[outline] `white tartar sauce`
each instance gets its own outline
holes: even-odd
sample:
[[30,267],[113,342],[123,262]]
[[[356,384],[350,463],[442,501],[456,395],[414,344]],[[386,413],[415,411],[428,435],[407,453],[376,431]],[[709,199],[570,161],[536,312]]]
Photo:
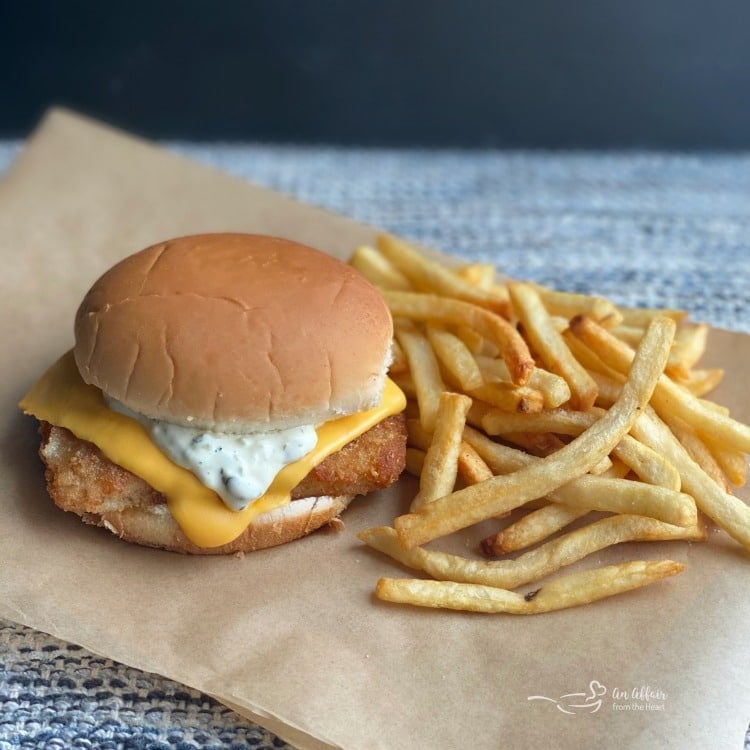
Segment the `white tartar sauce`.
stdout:
[[135,419],[143,425],[159,448],[176,463],[194,473],[203,484],[217,493],[228,507],[236,511],[243,509],[263,495],[279,471],[285,466],[303,457],[316,446],[317,434],[314,426],[308,425],[264,433],[235,434],[210,432],[151,419],[135,412],[113,399],[107,399],[109,407]]

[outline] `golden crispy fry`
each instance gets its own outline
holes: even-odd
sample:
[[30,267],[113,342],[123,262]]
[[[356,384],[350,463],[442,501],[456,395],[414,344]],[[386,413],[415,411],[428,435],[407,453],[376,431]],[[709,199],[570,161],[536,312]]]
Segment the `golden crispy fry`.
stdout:
[[507,294],[503,287],[498,287],[500,296],[496,293],[489,292],[466,281],[442,264],[429,258],[401,239],[390,235],[379,235],[377,239],[378,249],[410,282],[414,288],[424,292],[440,294],[457,300],[461,300],[486,309],[504,317],[509,317],[510,310]]
[[690,456],[713,481],[725,492],[731,492],[731,484],[713,454],[694,429],[683,421],[671,415],[666,415],[664,422],[685,449]]
[[615,457],[616,458],[611,458],[611,466],[605,471],[601,472],[598,476],[603,478],[618,479],[626,478],[630,472],[630,468],[619,459]]
[[[516,471],[520,468],[530,465],[539,459],[522,451],[500,443],[495,442],[478,430],[466,425],[464,429],[463,439],[481,456],[495,474],[506,474]],[[469,418],[477,405],[476,402],[470,411]]]
[[[491,435],[500,435],[517,432],[530,432],[553,433],[574,436],[578,435],[590,426],[605,413],[601,410],[593,409],[583,412],[561,409],[555,409],[536,414],[522,415],[505,413],[497,410],[489,410],[482,418],[481,423],[486,432]],[[680,486],[679,472],[661,456],[626,434],[613,450],[613,454],[634,471],[643,481],[677,490]]]
[[622,315],[616,306],[606,298],[575,293],[557,291],[538,286],[535,286],[537,291],[548,313],[552,316],[558,316],[568,319],[580,314],[588,314],[595,320],[606,328],[612,328],[619,325],[622,321]]
[[746,457],[742,452],[735,449],[728,448],[714,438],[713,434],[706,434],[704,433],[699,436],[710,451],[726,477],[733,486],[738,487],[744,487],[747,477],[747,461]]
[[548,369],[565,379],[571,389],[571,403],[574,408],[586,409],[594,404],[597,395],[596,384],[581,364],[576,360],[560,334],[553,326],[538,294],[532,285],[513,283],[508,286],[514,308],[523,325],[525,334],[528,338],[534,350]]
[[[659,379],[653,395],[652,405],[660,415],[672,415],[681,419],[700,432],[711,433],[726,445],[746,453],[750,452],[750,427],[728,417],[696,398],[665,375]],[[610,366],[622,373],[627,373],[633,357],[633,350],[587,317],[583,316],[571,320],[571,330],[590,347],[596,350],[599,355]]]
[[495,534],[482,541],[482,549],[487,556],[499,556],[526,548],[539,543],[561,530],[574,521],[587,515],[591,511],[578,509],[559,503],[553,502],[532,511]]
[[608,454],[633,425],[639,413],[647,404],[662,372],[671,346],[675,325],[669,318],[657,318],[649,327],[637,351],[627,380],[618,399],[606,415],[566,446],[545,459],[510,474],[496,477],[453,493],[424,506],[416,512],[398,517],[394,523],[402,545],[407,548],[418,546],[438,537],[519,507],[530,500],[542,497],[561,485],[581,476]]
[[528,413],[535,413],[541,411],[544,407],[544,396],[542,392],[528,386],[519,386],[506,382],[496,382],[482,385],[469,391],[470,396],[502,410],[513,412]]
[[676,333],[674,345],[669,358],[665,371],[667,375],[673,378],[678,377],[685,378],[689,377],[690,371],[703,355],[706,347],[708,334],[708,326],[704,324],[679,327]]
[[438,410],[432,440],[427,451],[420,479],[420,490],[411,503],[411,509],[416,510],[428,503],[451,492],[456,482],[458,467],[458,457],[466,416],[472,401],[468,396],[443,391],[440,397]]
[[702,541],[706,538],[705,528],[696,521],[690,528],[679,527],[636,515],[619,515],[605,518],[570,532],[514,559],[494,560],[475,560],[421,547],[405,551],[399,543],[395,530],[389,527],[376,527],[360,533],[358,538],[374,548],[392,557],[405,566],[425,572],[436,579],[478,584],[511,589],[537,581],[604,548],[624,542],[681,540]]
[[562,335],[566,344],[579,363],[584,367],[595,382],[597,374],[618,378],[622,375],[620,372],[610,367],[599,357],[597,353],[590,348],[582,341],[574,335],[572,331],[568,328]]
[[460,300],[429,294],[385,290],[383,295],[394,317],[403,317],[419,321],[427,321],[446,325],[469,326],[473,328],[484,338],[495,344],[509,368],[512,382],[518,385],[524,385],[530,377],[535,365],[526,343],[519,333],[505,318],[479,306]]
[[[454,325],[453,329],[455,333],[464,343],[471,352],[475,355],[498,356],[499,352],[498,348],[489,342],[484,336],[474,329],[467,325]],[[510,380],[510,374],[508,373],[506,380]],[[492,350],[492,355],[488,354],[488,350]]]
[[[540,367],[535,367],[526,385],[542,393],[544,408],[556,408],[567,402],[570,398],[571,394],[568,384],[562,377]],[[504,361],[498,358],[477,354],[476,359],[485,382],[489,384],[510,381],[510,374]]]
[[407,418],[406,424],[407,424],[408,445],[421,449],[426,453],[432,441],[432,437],[433,433],[429,430],[425,429],[418,417]]
[[614,469],[614,465],[610,456],[606,456],[592,467],[589,472],[591,475],[602,476],[608,476]]
[[684,447],[664,423],[649,407],[631,430],[636,438],[661,454],[680,471],[683,490],[694,497],[699,509],[743,546],[746,550],[750,551],[750,507],[740,499],[722,490],[692,459]]
[[645,329],[641,327],[621,325],[614,328],[610,329],[612,334],[629,345],[634,348],[638,345],[643,335]]
[[599,393],[597,400],[597,408],[609,408],[618,398],[625,380],[625,376],[615,372],[610,375],[606,375],[596,372],[590,372],[597,383]]
[[682,527],[688,527],[695,524],[697,516],[696,502],[692,496],[681,492],[656,485],[641,483],[630,480],[597,476],[583,476],[576,479],[575,492],[563,492],[557,491],[553,493],[555,500],[573,508],[589,511],[593,510],[637,514]]
[[488,410],[482,419],[482,426],[489,435],[498,435],[516,432],[534,432],[553,433],[576,436],[596,422],[604,414],[602,410],[577,411],[561,408],[551,410],[546,410],[537,414],[514,414],[495,409]]
[[571,398],[570,388],[566,381],[561,377],[547,370],[540,368],[535,368],[529,380],[528,386],[540,391],[543,395],[545,408],[556,408],[567,402]]
[[474,448],[468,443],[462,439],[458,455],[458,473],[465,484],[469,485],[478,483],[492,477],[493,473],[489,467]]
[[550,433],[538,432],[520,432],[520,431],[500,435],[501,438],[506,441],[522,448],[533,456],[542,457],[548,456],[563,447],[564,443],[557,436]]
[[[457,268],[453,271],[458,277],[471,284],[485,291],[491,290],[495,285],[495,269],[491,264],[479,263],[470,263]],[[507,299],[507,291],[505,295]]]
[[[638,483],[624,480],[620,483],[617,477],[591,476],[581,476],[550,491],[547,495],[547,500],[587,512],[593,510],[643,512],[671,524],[686,525],[692,524],[695,516],[695,504],[689,496],[681,497],[674,486],[662,488],[675,494],[658,493],[659,485],[654,485],[654,493],[650,488]],[[506,474],[531,465],[541,460],[526,453],[504,445],[495,443],[480,432],[467,426],[464,430],[464,440],[474,448],[496,474]],[[663,506],[664,500],[675,501],[674,507],[670,502]],[[612,486],[611,481],[619,482]]]
[[462,390],[469,391],[482,385],[483,380],[481,371],[472,353],[459,337],[443,329],[427,324],[426,329],[427,337],[434,350],[437,357],[444,370]]
[[474,584],[430,580],[381,578],[376,585],[376,595],[383,600],[429,607],[455,609],[489,613],[536,614],[582,605],[644,586],[681,572],[685,565],[669,560],[656,561],[634,561],[570,574],[556,579],[524,595],[504,589]]
[[441,376],[437,359],[432,348],[424,335],[412,324],[407,321],[396,321],[395,335],[406,356],[420,411],[420,419],[425,429],[432,431],[435,425],[440,395],[446,388]]
[[360,246],[354,252],[350,260],[351,265],[369,280],[373,284],[382,289],[392,289],[404,291],[411,290],[412,287],[405,275],[394,266],[384,255],[374,248],[367,246]]
[[675,381],[690,391],[695,396],[699,398],[707,394],[717,387],[723,379],[725,373],[723,369],[715,368],[709,369],[692,369],[685,377],[678,374],[674,376]]
[[416,477],[420,477],[426,453],[425,451],[418,448],[411,447],[407,447],[406,452],[406,471]]
[[[480,263],[448,268],[392,236],[378,239],[379,249],[359,247],[351,263],[381,288],[395,321],[396,337],[390,374],[407,394],[407,469],[421,479],[411,512],[394,519],[394,526],[363,531],[360,538],[406,565],[430,574],[439,581],[380,579],[376,590],[379,598],[425,606],[533,614],[586,603],[681,572],[682,565],[670,561],[634,562],[564,576],[549,583],[537,583],[565,566],[620,542],[678,539],[705,540],[699,508],[750,552],[750,507],[730,493],[746,481],[750,428],[732,419],[725,408],[701,398],[721,381],[723,370],[696,368],[706,345],[707,325],[675,324],[686,318],[684,311],[620,308],[604,298],[549,290],[534,284],[497,281],[492,266]],[[532,548],[514,559],[471,560],[420,546],[478,522],[499,518],[522,506],[524,515],[481,543],[486,555],[497,556]],[[534,582],[537,588],[526,595],[508,590]],[[600,520],[579,526],[592,511]],[[578,520],[573,531],[558,533]]]
[[632,308],[619,305],[618,308],[623,318],[622,325],[635,327],[639,327],[645,329],[655,317],[668,317],[678,323],[684,320],[687,316],[687,312],[683,310],[669,309],[639,308]]

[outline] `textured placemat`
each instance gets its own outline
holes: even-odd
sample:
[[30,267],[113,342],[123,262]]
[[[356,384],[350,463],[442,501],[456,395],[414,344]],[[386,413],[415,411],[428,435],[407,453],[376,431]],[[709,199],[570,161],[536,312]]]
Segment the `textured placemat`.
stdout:
[[[245,146],[172,143],[167,147],[237,175],[471,260],[490,261],[511,277],[528,278],[566,289],[600,293],[625,304],[681,307],[690,310],[694,319],[750,333],[750,155],[574,154],[351,149],[250,145]],[[13,623],[0,623],[0,748],[98,748],[152,750],[159,748],[289,748],[284,743],[205,696],[166,679],[122,666]],[[17,143],[0,143],[0,174],[20,148]]]

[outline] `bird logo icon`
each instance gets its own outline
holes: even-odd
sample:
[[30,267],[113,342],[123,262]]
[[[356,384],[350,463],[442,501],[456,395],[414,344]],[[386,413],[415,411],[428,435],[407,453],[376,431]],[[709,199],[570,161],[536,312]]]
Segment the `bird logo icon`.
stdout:
[[593,680],[589,683],[588,692],[569,693],[561,696],[557,699],[539,695],[528,696],[526,700],[533,701],[539,700],[549,702],[554,704],[559,711],[566,714],[573,715],[581,713],[595,713],[601,709],[603,696],[607,694],[607,688],[597,680]]

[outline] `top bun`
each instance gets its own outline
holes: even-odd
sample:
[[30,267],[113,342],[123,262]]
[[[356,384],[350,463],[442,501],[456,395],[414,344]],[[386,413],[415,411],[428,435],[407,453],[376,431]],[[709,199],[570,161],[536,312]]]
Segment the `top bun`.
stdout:
[[322,252],[288,240],[249,234],[206,234],[180,238],[155,245],[122,260],[103,275],[84,297],[75,319],[75,358],[82,378],[131,409],[152,418],[213,431],[250,432],[321,423],[335,417],[371,408],[379,402],[389,359],[393,320],[380,293],[352,267]]

